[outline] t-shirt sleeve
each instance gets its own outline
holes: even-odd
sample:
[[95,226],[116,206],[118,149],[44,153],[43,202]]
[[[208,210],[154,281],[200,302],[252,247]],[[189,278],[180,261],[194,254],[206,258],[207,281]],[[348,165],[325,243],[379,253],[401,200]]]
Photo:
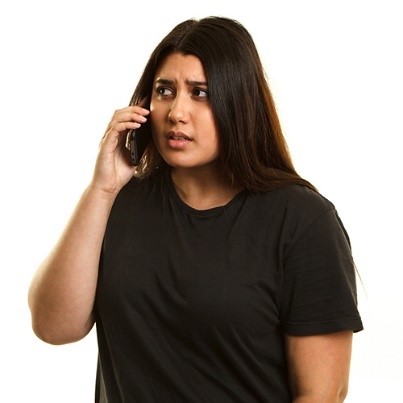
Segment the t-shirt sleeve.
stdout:
[[297,232],[284,249],[283,258],[283,279],[279,299],[280,319],[284,333],[292,335],[309,335],[329,333],[345,330],[359,331],[363,329],[362,323],[357,307],[356,271],[351,251],[348,235],[335,209],[331,208],[323,212],[303,229]]

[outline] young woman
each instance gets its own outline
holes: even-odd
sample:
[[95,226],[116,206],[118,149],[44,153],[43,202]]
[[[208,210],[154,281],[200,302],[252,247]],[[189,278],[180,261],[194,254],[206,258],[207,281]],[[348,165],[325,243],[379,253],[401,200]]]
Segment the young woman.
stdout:
[[[96,323],[99,349],[96,402],[341,402],[346,397],[353,332],[363,329],[356,303],[355,272],[347,234],[332,203],[317,192],[313,185],[299,176],[292,165],[260,60],[251,36],[239,22],[220,17],[209,17],[199,21],[189,20],[178,25],[162,40],[149,59],[129,106],[115,111],[102,140],[94,174],[60,240],[33,279],[29,294],[34,330],[41,339],[56,345],[83,339]],[[152,140],[137,168],[132,165],[125,144],[129,131],[141,127]]]

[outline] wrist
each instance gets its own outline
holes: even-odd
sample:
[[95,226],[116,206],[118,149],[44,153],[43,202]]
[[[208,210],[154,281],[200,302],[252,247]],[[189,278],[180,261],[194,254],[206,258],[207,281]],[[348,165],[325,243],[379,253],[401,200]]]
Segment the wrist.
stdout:
[[121,189],[106,189],[99,186],[93,182],[91,182],[85,191],[86,195],[91,199],[94,199],[98,202],[104,203],[111,206],[114,202],[120,190]]

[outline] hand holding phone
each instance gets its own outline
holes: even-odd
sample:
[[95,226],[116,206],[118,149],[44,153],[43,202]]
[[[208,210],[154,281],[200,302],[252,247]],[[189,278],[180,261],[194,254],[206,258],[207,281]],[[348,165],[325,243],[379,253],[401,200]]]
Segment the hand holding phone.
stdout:
[[139,165],[141,159],[148,145],[150,138],[150,133],[147,127],[147,124],[143,124],[139,129],[134,129],[129,131],[127,141],[127,147],[130,151],[132,164],[135,166]]
[[[140,128],[130,130],[127,135],[126,140],[126,147],[130,152],[131,161],[134,166],[138,166],[143,155],[150,141],[151,137],[151,128],[148,119],[145,123],[141,124]],[[130,101],[129,105],[138,105],[144,108],[149,109],[150,105],[147,101],[147,98],[143,98],[138,104],[133,95]]]

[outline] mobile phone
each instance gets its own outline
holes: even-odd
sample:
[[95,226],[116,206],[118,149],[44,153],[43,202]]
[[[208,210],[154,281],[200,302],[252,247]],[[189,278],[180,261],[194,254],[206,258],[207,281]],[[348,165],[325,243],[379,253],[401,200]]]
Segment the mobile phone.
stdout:
[[147,123],[142,124],[140,128],[136,129],[130,130],[127,136],[127,148],[129,149],[132,163],[135,166],[139,165],[139,163],[149,143],[151,136],[150,128],[148,121]]

